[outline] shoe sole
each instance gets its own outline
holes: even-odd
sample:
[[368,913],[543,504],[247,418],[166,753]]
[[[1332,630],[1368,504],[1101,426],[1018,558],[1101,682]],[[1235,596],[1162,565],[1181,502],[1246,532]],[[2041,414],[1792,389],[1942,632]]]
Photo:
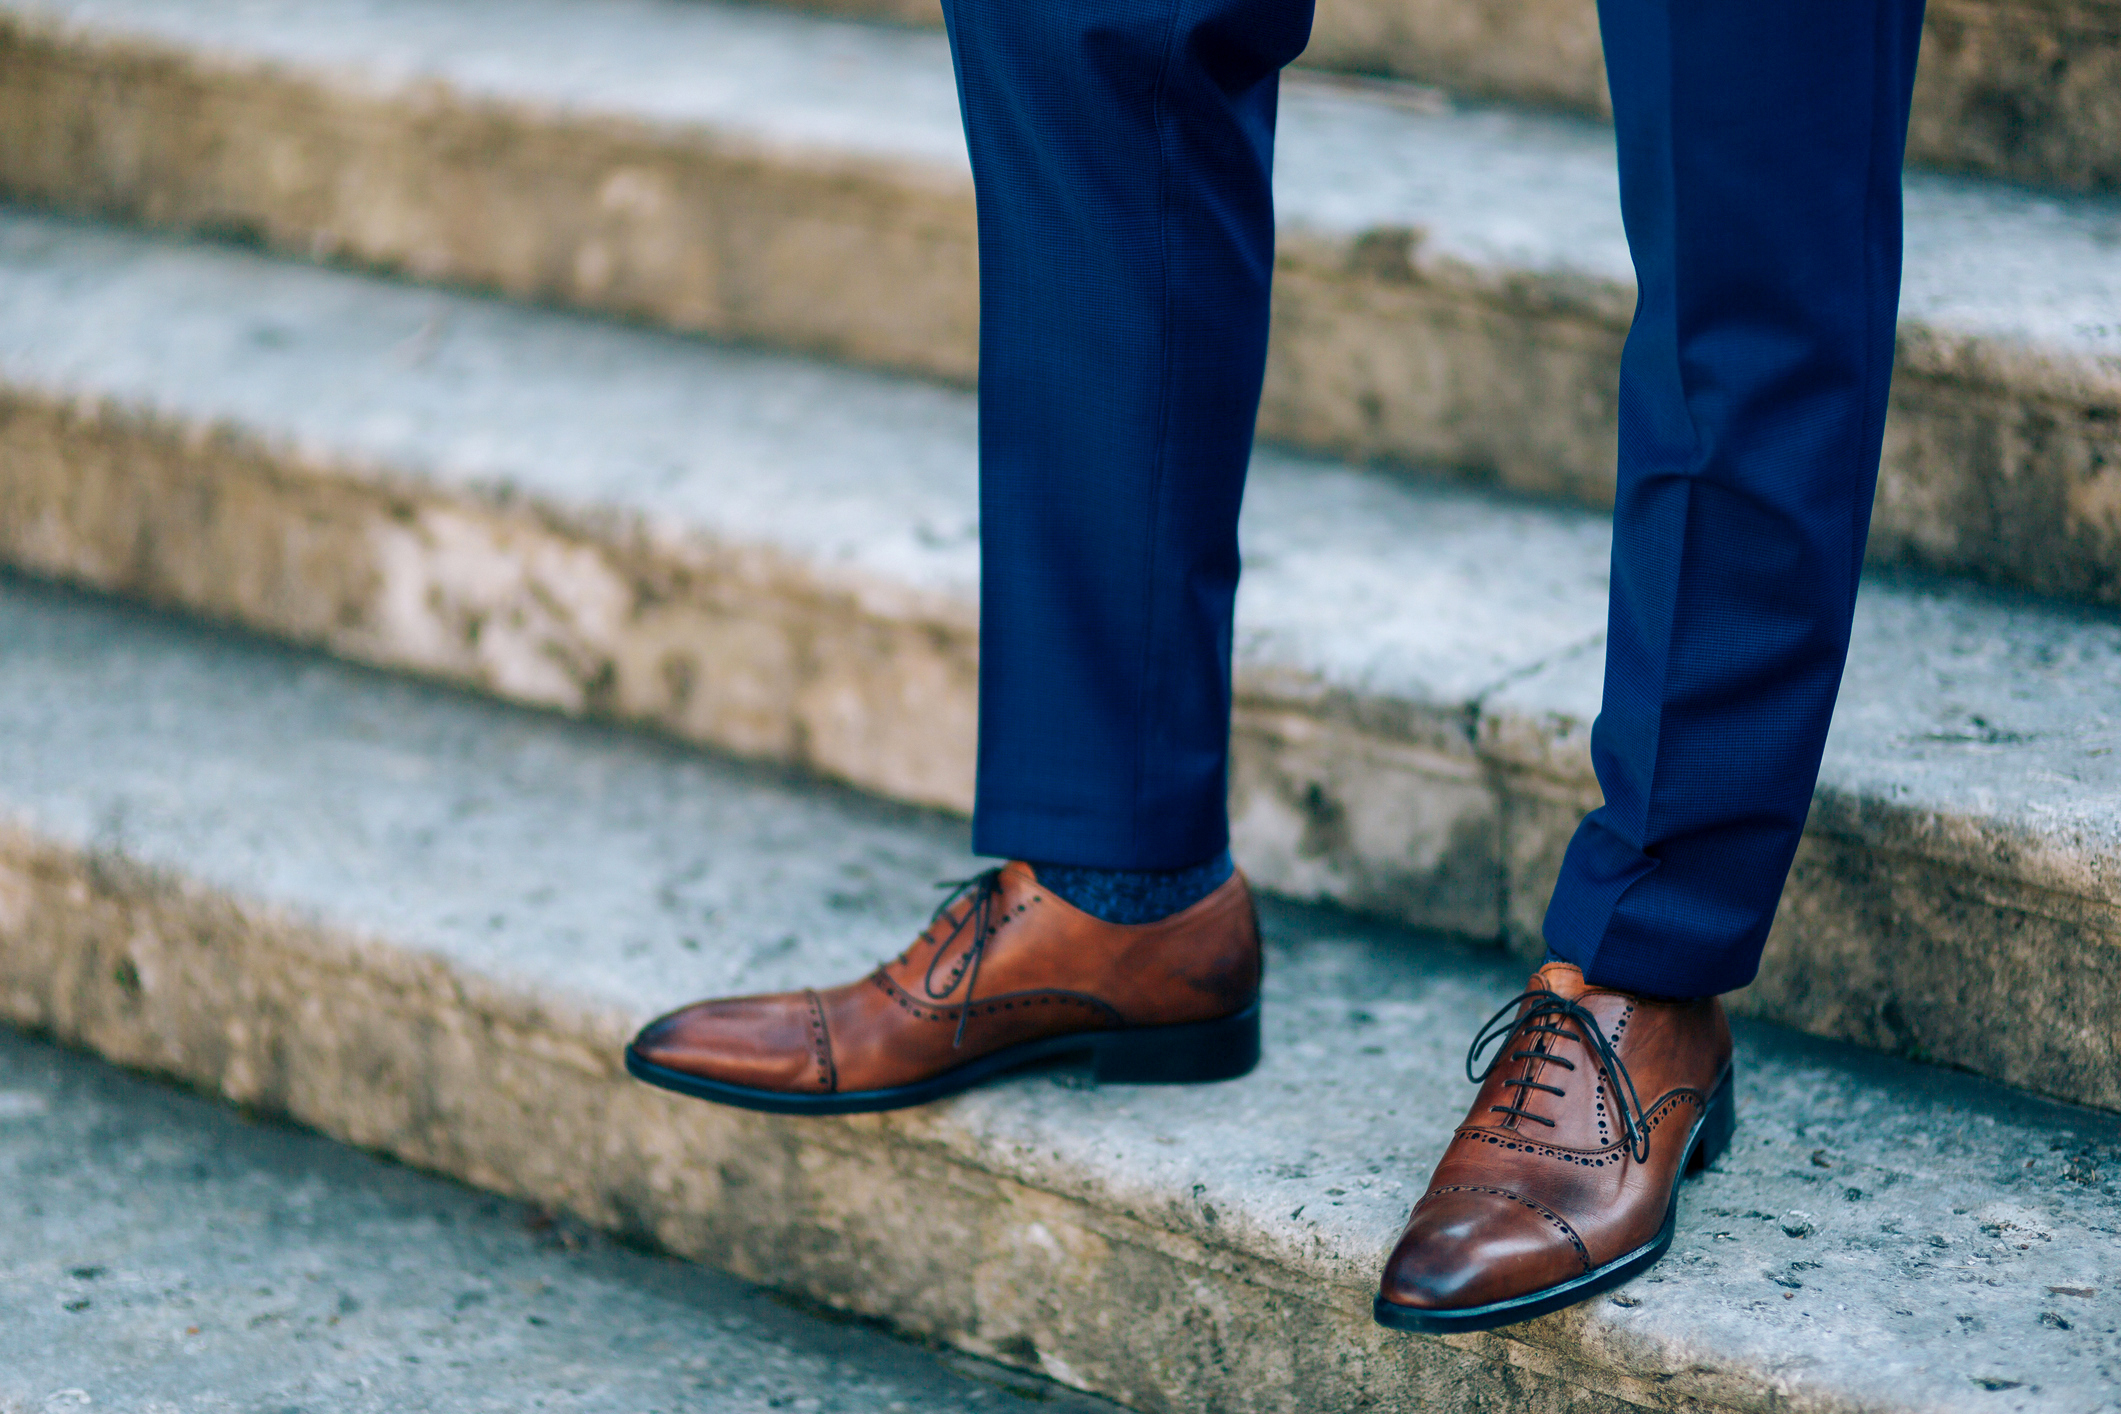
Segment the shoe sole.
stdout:
[[1438,1334],[1481,1331],[1525,1321],[1580,1302],[1620,1285],[1658,1261],[1667,1251],[1675,1234],[1679,1191],[1686,1176],[1706,1168],[1725,1152],[1736,1130],[1732,1067],[1726,1070],[1690,1135],[1679,1181],[1675,1182],[1662,1229],[1651,1242],[1565,1283],[1490,1305],[1452,1310],[1427,1310],[1399,1305],[1380,1295],[1374,1299],[1374,1317],[1380,1325],[1399,1330]]
[[790,1093],[736,1085],[695,1076],[647,1061],[629,1044],[625,1053],[626,1068],[635,1078],[664,1089],[721,1104],[771,1113],[827,1115],[888,1111],[927,1103],[961,1092],[1016,1068],[1072,1055],[1089,1055],[1096,1082],[1122,1084],[1203,1083],[1237,1078],[1255,1068],[1260,1054],[1260,1004],[1256,1001],[1240,1013],[1205,1023],[1074,1033],[1008,1047],[911,1085],[856,1092],[813,1094]]

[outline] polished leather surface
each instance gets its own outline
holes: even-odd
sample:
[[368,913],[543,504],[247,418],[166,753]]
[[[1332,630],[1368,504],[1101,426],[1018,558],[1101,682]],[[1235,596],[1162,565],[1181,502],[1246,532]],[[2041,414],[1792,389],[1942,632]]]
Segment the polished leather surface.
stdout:
[[653,1064],[712,1081],[791,1094],[859,1093],[917,1083],[1009,1046],[1075,1032],[1185,1024],[1220,1019],[1244,1010],[1258,995],[1262,963],[1253,901],[1241,872],[1194,906],[1157,923],[1133,926],[1104,923],[1040,887],[1030,866],[1013,862],[1001,870],[975,978],[971,895],[960,899],[921,934],[907,951],[862,980],[833,988],[703,1001],[652,1022],[634,1043],[635,1054]]
[[[1523,1005],[1520,1021],[1443,1156],[1383,1272],[1381,1296],[1397,1306],[1438,1311],[1465,1309],[1523,1297],[1578,1278],[1651,1242],[1662,1228],[1692,1133],[1732,1058],[1731,1036],[1721,1004],[1714,998],[1672,1002],[1590,987],[1573,965],[1550,962],[1535,975],[1527,990],[1550,990],[1590,1011],[1634,1083],[1648,1134],[1648,1159],[1639,1162],[1624,1140],[1613,1084],[1578,1024],[1562,1020],[1560,1036],[1525,1029]],[[1514,1079],[1555,1087],[1564,1093],[1508,1084]],[[1532,1059],[1511,1059],[1514,1052],[1540,1053]]]

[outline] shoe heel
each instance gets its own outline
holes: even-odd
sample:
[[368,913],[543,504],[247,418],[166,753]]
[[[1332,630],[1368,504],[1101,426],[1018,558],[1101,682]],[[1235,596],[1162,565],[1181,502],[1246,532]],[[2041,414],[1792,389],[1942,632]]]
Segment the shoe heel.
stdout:
[[1710,1098],[1705,1116],[1686,1164],[1686,1173],[1704,1171],[1725,1153],[1735,1133],[1736,1119],[1734,1092],[1735,1069],[1727,1072]]
[[1257,1001],[1240,1013],[1211,1022],[1129,1030],[1095,1037],[1093,1071],[1096,1082],[1122,1084],[1194,1083],[1233,1079],[1254,1069],[1260,1056],[1260,1007]]

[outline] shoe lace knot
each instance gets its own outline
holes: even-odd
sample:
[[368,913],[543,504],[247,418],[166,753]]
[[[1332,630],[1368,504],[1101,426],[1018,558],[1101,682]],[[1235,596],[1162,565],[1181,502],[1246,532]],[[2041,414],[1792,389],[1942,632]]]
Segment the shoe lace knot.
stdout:
[[[1532,989],[1518,995],[1496,1012],[1477,1034],[1467,1055],[1466,1074],[1472,1083],[1484,1083],[1498,1066],[1507,1061],[1543,1061],[1574,1072],[1574,1062],[1552,1050],[1550,1038],[1580,1039],[1608,1076],[1628,1154],[1640,1164],[1649,1158],[1649,1135],[1643,1108],[1629,1072],[1594,1014],[1579,1002],[1547,989]],[[1554,1127],[1554,1120],[1523,1108],[1532,1089],[1564,1097],[1566,1089],[1525,1076],[1505,1078],[1503,1085],[1517,1089],[1511,1104],[1491,1105],[1489,1110]],[[1528,1048],[1499,1051],[1480,1069],[1480,1054],[1505,1038],[1527,1040]]]
[[[922,981],[922,989],[930,1001],[943,1002],[955,992],[961,977],[966,983],[952,1049],[960,1048],[972,1008],[978,976],[986,944],[998,927],[996,915],[1001,897],[1001,867],[993,867],[965,879],[941,881],[935,886],[949,891],[935,909],[921,937],[935,945]],[[943,977],[938,990],[938,974],[954,943],[970,929],[971,941],[958,964]],[[969,897],[969,904],[953,916],[952,909]],[[936,937],[938,926],[948,923],[948,931]]]

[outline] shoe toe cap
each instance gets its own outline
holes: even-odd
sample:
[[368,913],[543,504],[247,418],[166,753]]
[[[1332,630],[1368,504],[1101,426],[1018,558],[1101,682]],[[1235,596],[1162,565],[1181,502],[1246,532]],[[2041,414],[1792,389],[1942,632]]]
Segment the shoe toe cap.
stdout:
[[1590,1266],[1571,1228],[1545,1207],[1502,1189],[1474,1189],[1432,1193],[1419,1205],[1385,1267],[1380,1294],[1393,1304],[1419,1310],[1446,1311],[1480,1307],[1538,1292],[1583,1275]]
[[796,993],[705,1001],[649,1022],[631,1044],[632,1053],[646,1063],[694,1077],[747,1088],[807,1093],[829,1088],[829,1063],[808,994]]

